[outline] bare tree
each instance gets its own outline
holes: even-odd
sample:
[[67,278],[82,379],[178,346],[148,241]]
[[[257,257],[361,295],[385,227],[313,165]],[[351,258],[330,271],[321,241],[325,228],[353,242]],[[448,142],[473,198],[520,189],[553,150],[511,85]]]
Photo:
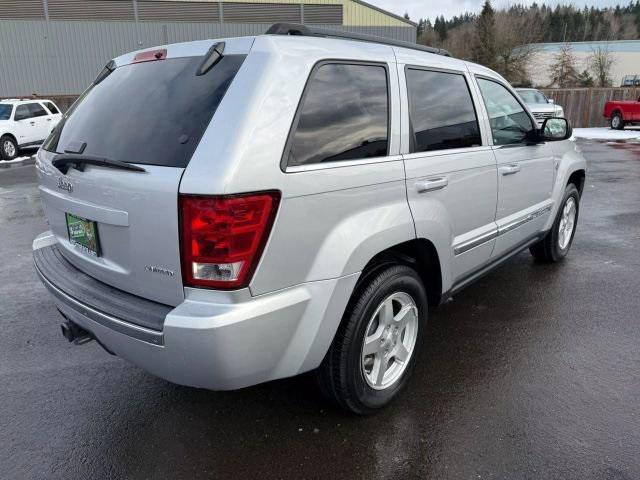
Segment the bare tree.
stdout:
[[508,14],[507,12],[499,12],[496,16],[495,27],[496,31],[495,40],[495,50],[496,54],[495,69],[512,83],[521,84],[526,84],[530,83],[528,71],[528,67],[539,48],[534,44],[541,39],[540,25],[533,22],[525,15]]
[[452,36],[448,36],[447,40],[442,44],[444,48],[448,50],[454,57],[467,60],[472,60],[474,52],[473,49],[477,42],[477,32],[473,23],[466,23],[456,28],[456,35]]
[[589,58],[589,65],[592,72],[594,74],[596,86],[603,87],[611,86],[612,82],[610,73],[615,60],[607,46],[603,47],[599,46],[592,49],[592,53]]
[[578,73],[576,67],[576,60],[570,44],[565,43],[555,57],[555,60],[551,67],[551,82],[549,86],[556,86],[562,88],[576,86],[579,84],[578,77]]

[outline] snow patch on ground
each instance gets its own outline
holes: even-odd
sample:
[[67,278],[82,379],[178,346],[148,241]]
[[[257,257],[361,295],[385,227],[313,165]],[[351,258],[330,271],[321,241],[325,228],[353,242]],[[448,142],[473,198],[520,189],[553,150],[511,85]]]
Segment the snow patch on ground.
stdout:
[[8,164],[19,163],[32,158],[32,156],[24,156],[22,157],[18,157],[12,160],[6,161],[4,161],[0,160],[1,164]]
[[597,140],[609,140],[613,141],[620,140],[625,140],[640,139],[640,129],[613,130],[609,128],[604,127],[600,128],[573,128],[573,136],[579,138]]

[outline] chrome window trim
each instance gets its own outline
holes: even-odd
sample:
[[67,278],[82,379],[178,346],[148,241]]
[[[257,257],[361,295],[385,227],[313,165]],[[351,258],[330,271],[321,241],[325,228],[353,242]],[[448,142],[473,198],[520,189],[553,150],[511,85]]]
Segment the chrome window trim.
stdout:
[[345,161],[337,161],[295,166],[287,166],[284,173],[294,173],[340,168],[383,163],[398,161],[402,160],[402,155],[394,155],[395,156],[365,158],[363,159],[356,159]]
[[475,152],[490,151],[492,150],[492,146],[488,145],[484,145],[480,146],[470,147],[466,147],[451,149],[446,149],[426,151],[421,152],[407,153],[403,155],[405,160],[410,160],[418,158],[446,156],[458,154],[471,153]]

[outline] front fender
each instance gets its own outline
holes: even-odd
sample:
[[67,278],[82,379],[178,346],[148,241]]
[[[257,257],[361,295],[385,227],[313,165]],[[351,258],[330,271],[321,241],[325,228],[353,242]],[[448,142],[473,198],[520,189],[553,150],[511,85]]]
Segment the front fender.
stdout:
[[553,188],[552,198],[554,199],[553,209],[545,226],[545,230],[550,230],[554,222],[563,197],[566,186],[572,174],[577,171],[582,170],[586,172],[587,167],[587,163],[576,141],[571,140],[552,143],[552,148],[557,168]]

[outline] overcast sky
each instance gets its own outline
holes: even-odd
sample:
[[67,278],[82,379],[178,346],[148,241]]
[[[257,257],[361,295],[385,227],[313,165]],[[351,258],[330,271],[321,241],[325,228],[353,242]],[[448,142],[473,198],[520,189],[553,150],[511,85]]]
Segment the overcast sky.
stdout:
[[[464,13],[465,11],[476,12],[480,11],[484,0],[368,0],[368,2],[379,7],[387,10],[399,15],[403,15],[408,12],[412,20],[416,21],[421,18],[433,18],[443,15],[448,18]],[[554,0],[538,0],[538,4],[546,3],[547,5],[566,4],[572,4],[581,8],[585,6],[596,6],[603,7],[629,3],[628,0],[576,0],[571,2]],[[531,4],[535,0],[521,0],[517,1],[499,0],[493,0],[492,5],[496,8],[508,6],[515,3],[526,4]]]

